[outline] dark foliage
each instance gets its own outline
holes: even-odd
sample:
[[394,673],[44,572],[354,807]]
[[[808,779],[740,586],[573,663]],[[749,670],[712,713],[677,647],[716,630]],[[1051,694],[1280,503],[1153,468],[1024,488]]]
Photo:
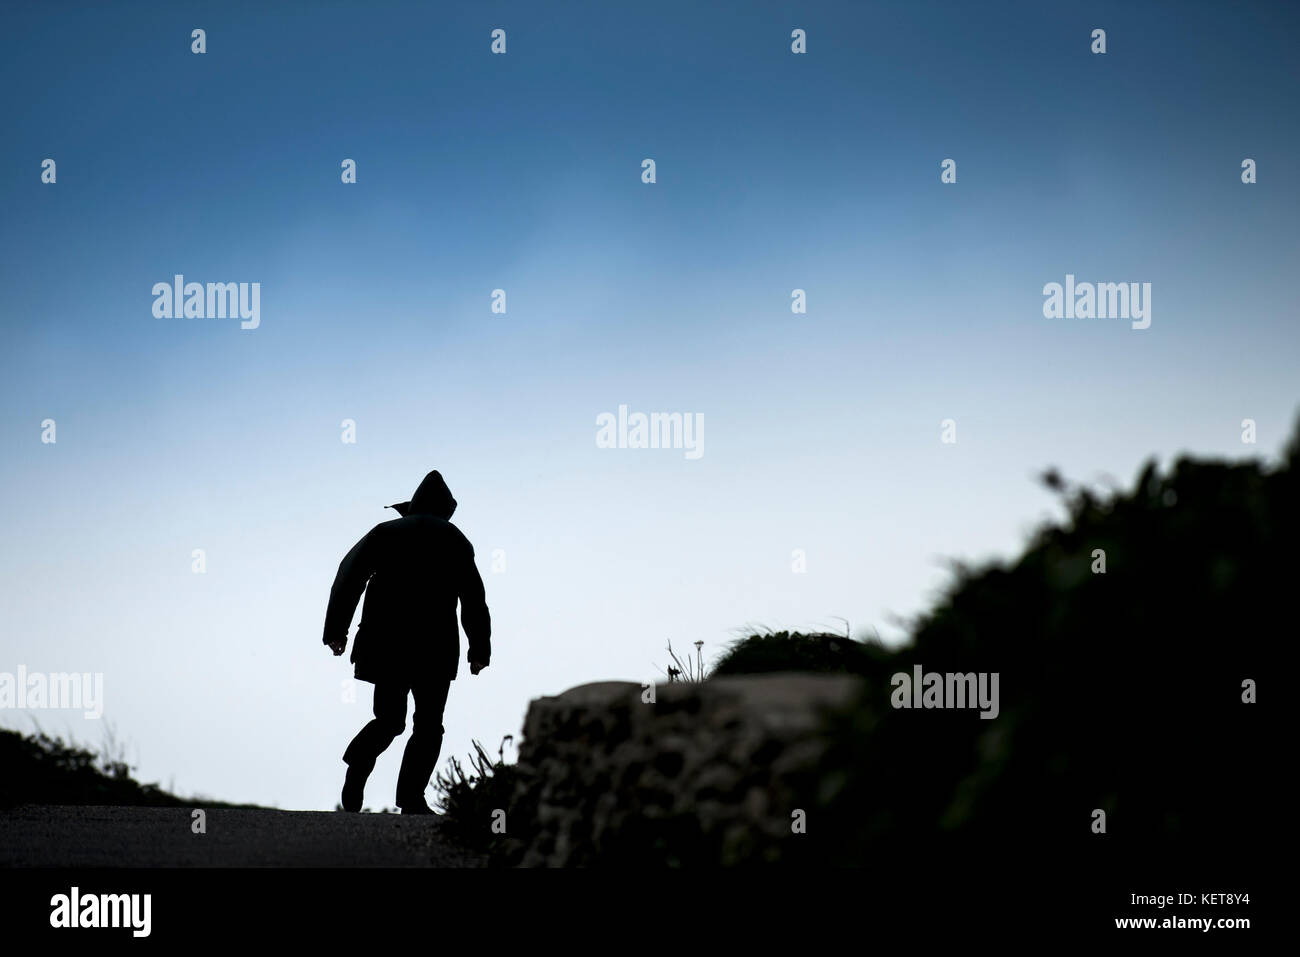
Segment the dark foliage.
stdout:
[[0,798],[0,808],[28,804],[177,806],[184,802],[153,784],[141,784],[130,777],[130,769],[125,763],[100,754],[96,754],[43,733],[27,736],[15,731],[0,730]]
[[[11,808],[22,804],[68,805],[152,806],[157,807],[194,806],[196,799],[185,799],[169,793],[152,783],[140,783],[132,778],[130,766],[109,747],[97,753],[42,732],[31,735],[0,729],[0,808]],[[203,807],[254,807],[202,799]]]
[[494,814],[511,808],[511,797],[516,781],[516,766],[504,763],[505,743],[514,739],[508,734],[503,739],[495,762],[477,740],[473,741],[475,753],[469,757],[470,771],[466,771],[456,758],[449,758],[447,770],[436,774],[433,783],[435,791],[434,808],[443,813],[448,832],[466,847],[478,851],[490,851],[498,855],[506,850],[504,835],[493,832]]
[[851,640],[844,635],[780,631],[776,632],[755,632],[732,643],[710,674],[716,676],[793,671],[836,673],[868,674],[873,664],[889,659],[889,653],[882,645]]
[[[1064,855],[1084,863],[1120,853],[1141,857],[1173,852],[1220,856],[1259,845],[1276,826],[1261,809],[1272,797],[1279,755],[1267,746],[1271,730],[1258,705],[1243,703],[1243,681],[1266,682],[1289,620],[1285,597],[1299,567],[1294,544],[1300,536],[1299,431],[1281,467],[1180,458],[1166,474],[1148,463],[1131,490],[1099,497],[1089,490],[1062,488],[1069,520],[1042,529],[1017,562],[962,572],[943,601],[916,624],[912,643],[869,678],[865,699],[836,729],[828,785],[826,856],[857,864],[883,852],[909,853],[938,844],[1000,854]],[[999,672],[1001,715],[984,721],[974,711],[893,709],[890,675],[919,663],[928,672]],[[1106,835],[1094,834],[1091,826],[1094,809],[1106,811]],[[1094,572],[1097,548],[1105,551],[1106,572]]]

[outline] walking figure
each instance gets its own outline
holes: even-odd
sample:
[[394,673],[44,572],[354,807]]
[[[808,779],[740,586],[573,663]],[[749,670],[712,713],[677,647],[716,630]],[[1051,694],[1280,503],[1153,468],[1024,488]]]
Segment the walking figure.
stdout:
[[346,650],[348,628],[363,590],[367,593],[351,656],[355,679],[374,684],[373,718],[353,739],[342,757],[347,765],[341,803],[345,811],[361,811],[364,786],[378,756],[405,730],[408,693],[415,698],[411,735],[404,752],[396,790],[396,804],[404,814],[432,814],[423,796],[439,757],[444,731],[442,720],[451,682],[457,676],[460,644],[456,607],[460,602],[460,621],[468,641],[467,661],[474,676],[489,665],[491,627],[483,583],[475,564],[472,545],[450,520],[457,504],[438,470],[426,474],[410,501],[392,505],[400,517],[377,525],[350,550],[340,564],[328,602],[323,641],[337,657]]

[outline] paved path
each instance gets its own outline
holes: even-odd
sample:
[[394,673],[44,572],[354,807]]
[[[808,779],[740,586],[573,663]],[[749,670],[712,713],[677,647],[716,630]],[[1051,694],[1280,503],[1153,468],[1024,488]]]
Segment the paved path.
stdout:
[[486,860],[448,838],[439,817],[268,810],[206,810],[206,834],[196,834],[191,831],[192,809],[94,806],[26,806],[0,813],[0,867],[483,867]]

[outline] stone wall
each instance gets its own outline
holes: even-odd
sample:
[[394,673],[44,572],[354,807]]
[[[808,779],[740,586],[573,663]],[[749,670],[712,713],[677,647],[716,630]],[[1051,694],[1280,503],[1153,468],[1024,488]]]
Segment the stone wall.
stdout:
[[578,686],[559,695],[534,700],[527,711],[517,770],[519,776],[508,817],[508,863],[531,866],[627,865],[731,865],[789,860],[801,835],[792,832],[792,812],[815,805],[820,781],[818,762],[824,748],[819,731],[824,710],[848,704],[860,685],[853,676],[788,673],[711,679],[705,682],[656,685],[654,703],[645,702],[649,690],[630,682],[602,682]]

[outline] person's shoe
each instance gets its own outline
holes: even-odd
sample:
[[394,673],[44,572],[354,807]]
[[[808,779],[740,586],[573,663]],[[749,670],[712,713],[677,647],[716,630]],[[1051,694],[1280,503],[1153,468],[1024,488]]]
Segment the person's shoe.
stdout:
[[430,815],[435,813],[422,798],[416,803],[409,803],[400,806],[402,814],[407,814]]
[[353,766],[349,766],[345,779],[341,797],[341,804],[344,811],[351,812],[360,812],[362,808],[364,787],[368,774],[362,772]]

